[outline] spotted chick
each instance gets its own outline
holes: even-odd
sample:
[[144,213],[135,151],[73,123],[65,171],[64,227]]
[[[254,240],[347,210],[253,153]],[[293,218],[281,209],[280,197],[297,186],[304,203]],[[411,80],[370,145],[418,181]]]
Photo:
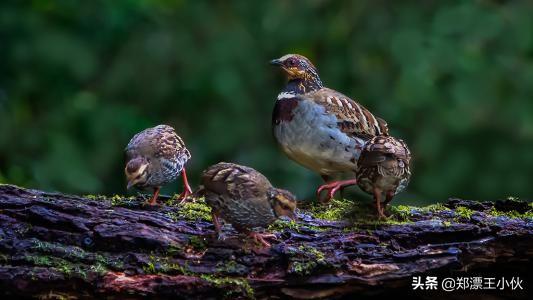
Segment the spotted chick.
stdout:
[[148,204],[153,205],[157,204],[157,200],[161,186],[165,185],[177,179],[181,171],[184,186],[184,190],[179,199],[183,201],[191,194],[191,189],[188,183],[185,166],[191,156],[182,139],[178,136],[173,127],[166,125],[158,125],[158,126],[144,130],[133,137],[125,149],[126,159],[125,173],[128,181],[127,188],[136,187],[142,189],[153,188],[154,194],[148,202]]
[[279,66],[288,78],[288,83],[279,95],[274,108],[272,122],[274,137],[285,154],[291,159],[319,174],[327,184],[321,185],[317,191],[318,197],[323,190],[329,191],[326,200],[330,200],[337,190],[356,183],[355,179],[327,182],[341,174],[348,172],[352,174],[357,170],[357,163],[362,149],[366,142],[375,135],[388,135],[388,129],[385,121],[376,117],[360,104],[340,93],[324,86],[314,65],[306,57],[296,54],[288,54],[278,59],[272,60],[271,64]]
[[[385,218],[384,211],[387,205],[393,198],[396,194],[404,190],[407,186],[409,182],[411,174],[410,169],[410,161],[411,157],[409,149],[403,140],[397,139],[391,136],[376,136],[367,142],[362,152],[358,162],[358,168],[356,174],[358,185],[363,191],[373,195],[376,205],[379,218]],[[385,201],[381,203],[384,195]]]
[[231,163],[221,162],[210,167],[203,172],[201,179],[206,202],[212,209],[213,222],[218,235],[221,229],[219,218],[231,223],[236,230],[247,234],[265,246],[270,246],[266,239],[276,237],[272,234],[258,233],[256,229],[266,227],[282,216],[286,216],[292,219],[296,218],[295,214],[296,202],[294,195],[288,191],[273,187],[267,178],[252,168]]

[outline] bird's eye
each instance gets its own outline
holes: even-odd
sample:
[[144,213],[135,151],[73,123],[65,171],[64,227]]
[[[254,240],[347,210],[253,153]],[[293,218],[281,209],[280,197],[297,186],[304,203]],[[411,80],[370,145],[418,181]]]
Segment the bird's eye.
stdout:
[[295,60],[291,58],[292,59],[287,60],[289,61],[287,62],[288,66],[292,66],[291,67],[296,65],[296,64]]

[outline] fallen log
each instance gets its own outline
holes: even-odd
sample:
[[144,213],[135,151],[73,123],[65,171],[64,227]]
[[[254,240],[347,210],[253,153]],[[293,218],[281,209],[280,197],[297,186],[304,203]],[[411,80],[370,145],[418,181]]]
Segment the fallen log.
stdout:
[[[465,295],[526,298],[531,278],[533,243],[532,204],[511,200],[480,202],[452,199],[445,204],[423,208],[400,206],[391,208],[391,215],[387,221],[377,221],[370,215],[358,216],[349,208],[356,206],[352,202],[336,201],[329,207],[311,207],[299,210],[299,222],[278,222],[269,229],[279,237],[270,249],[259,248],[233,230],[229,224],[223,227],[225,239],[214,238],[214,228],[210,221],[209,210],[201,200],[181,206],[166,197],[167,205],[156,207],[144,206],[142,197],[77,196],[26,189],[10,185],[0,185],[0,286],[3,297],[78,298],[109,297],[135,299],[144,297],[182,299],[229,298],[285,298],[306,299],[393,296],[400,292],[416,298],[443,297]],[[480,277],[522,281],[520,285],[500,290],[468,289],[444,292],[440,283],[446,277]],[[439,284],[436,291],[417,285],[420,276],[422,285],[428,276],[437,277]]]

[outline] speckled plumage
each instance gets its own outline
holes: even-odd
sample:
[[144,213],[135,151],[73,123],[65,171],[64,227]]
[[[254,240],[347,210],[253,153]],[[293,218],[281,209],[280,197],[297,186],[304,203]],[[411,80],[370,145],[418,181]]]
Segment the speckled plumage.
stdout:
[[[290,98],[282,98],[276,102],[273,119],[273,130],[275,138],[282,149],[290,158],[321,175],[335,175],[342,172],[352,172],[356,170],[357,162],[362,148],[368,139],[375,135],[387,133],[385,122],[375,117],[367,110],[347,97],[331,89],[323,88],[319,90]],[[292,110],[283,109],[283,106],[292,106]]]
[[146,179],[134,185],[139,188],[158,188],[177,179],[180,173],[184,170],[184,166],[191,157],[190,153],[185,146],[183,141],[171,126],[165,125],[159,125],[152,128],[149,128],[135,135],[130,141],[125,149],[126,157],[126,174],[133,172],[141,162],[147,162],[146,171]]
[[274,135],[277,142],[288,157],[326,178],[345,172],[355,172],[357,168],[357,162],[364,144],[372,137],[378,135],[388,135],[388,129],[385,121],[376,117],[361,105],[348,97],[334,90],[324,87],[315,68],[307,58],[299,55],[287,55],[273,62],[281,66],[288,75],[289,81],[284,90],[278,95],[273,114],[272,122]]
[[[367,142],[362,152],[358,162],[358,168],[356,174],[359,187],[364,191],[374,196],[378,209],[378,214],[382,217],[384,216],[383,211],[387,204],[392,200],[393,196],[402,191],[407,187],[411,175],[410,170],[410,161],[411,157],[409,149],[403,140],[397,139],[391,136],[376,136]],[[381,199],[384,194],[386,201],[381,209]]]
[[296,202],[294,196],[289,192],[285,190],[274,188],[266,177],[252,168],[231,163],[222,162],[208,168],[203,172],[201,180],[203,187],[203,191],[207,204],[212,208],[214,219],[219,216],[228,222],[232,224],[234,228],[242,232],[248,233],[253,231],[258,228],[263,228],[269,225],[282,215],[294,217],[294,210],[296,206]]

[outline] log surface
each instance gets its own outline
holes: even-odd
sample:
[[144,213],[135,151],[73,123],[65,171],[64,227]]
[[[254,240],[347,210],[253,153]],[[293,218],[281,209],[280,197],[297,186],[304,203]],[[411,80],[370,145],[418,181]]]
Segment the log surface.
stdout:
[[509,217],[503,213],[510,211],[524,213],[532,209],[527,203],[514,201],[480,202],[453,199],[444,205],[449,209],[436,210],[424,209],[408,211],[409,221],[401,223],[353,223],[346,221],[329,221],[317,219],[302,209],[297,223],[288,223],[274,231],[278,237],[270,249],[261,249],[234,231],[229,224],[223,227],[225,239],[214,238],[214,226],[204,218],[205,211],[185,211],[181,206],[145,207],[141,199],[83,197],[25,189],[10,185],[0,185],[0,288],[4,296],[35,296],[53,299],[63,297],[83,298],[110,297],[134,299],[143,297],[180,299],[231,298],[292,298],[303,299],[367,297],[405,292],[416,298],[430,298],[439,294],[412,290],[413,276],[432,274],[440,278],[478,275],[497,276],[520,276],[526,282],[525,291],[514,291],[513,298],[526,297],[532,267],[533,239],[533,222],[531,217]]

